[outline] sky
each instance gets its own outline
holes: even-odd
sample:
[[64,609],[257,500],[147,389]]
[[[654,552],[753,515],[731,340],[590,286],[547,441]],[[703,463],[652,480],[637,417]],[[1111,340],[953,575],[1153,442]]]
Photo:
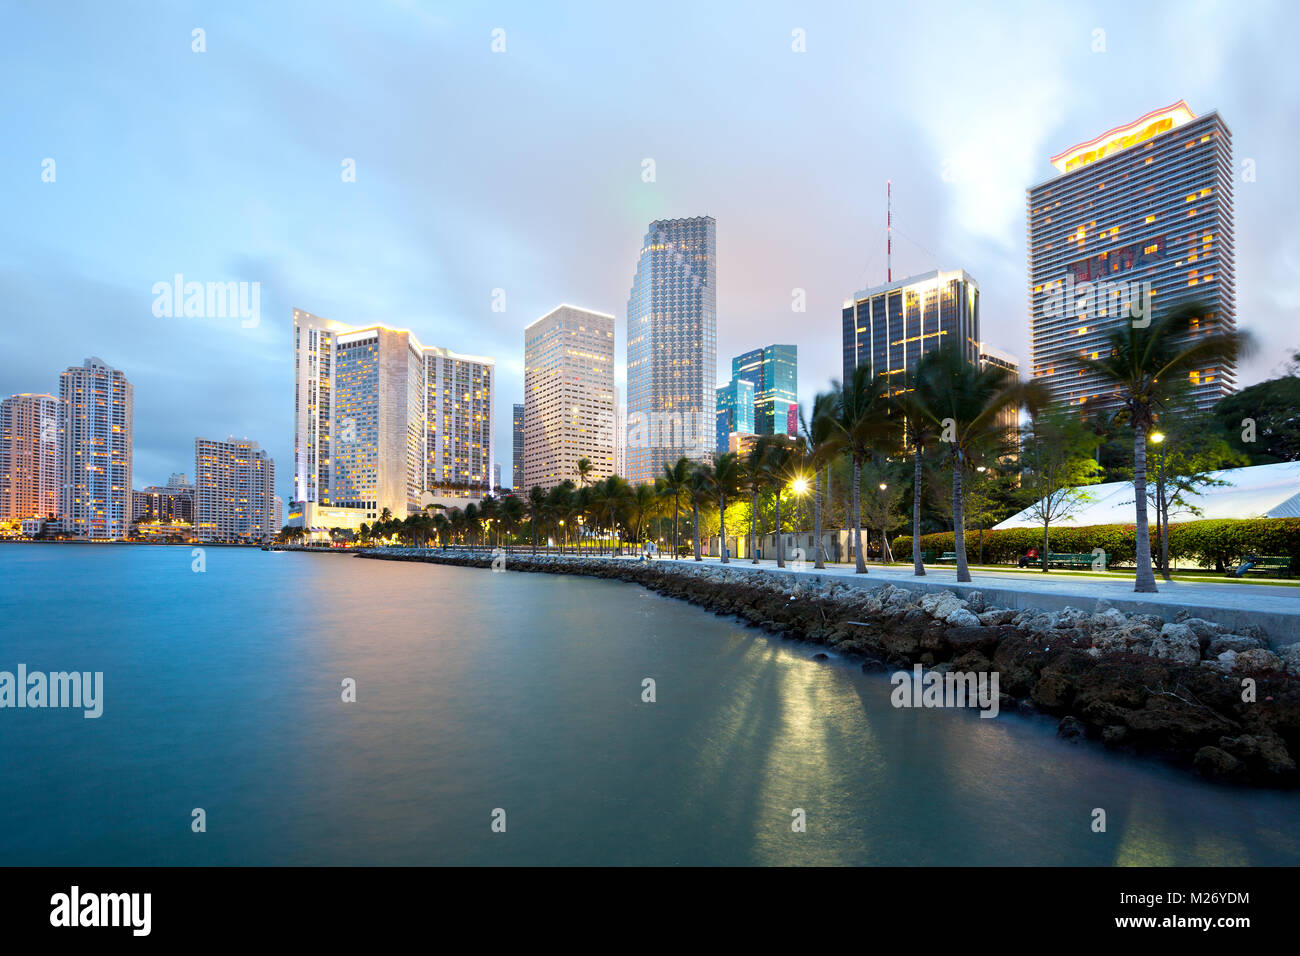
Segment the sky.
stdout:
[[[840,309],[846,296],[885,280],[885,181],[893,181],[894,276],[963,268],[980,282],[982,339],[1029,362],[1024,190],[1056,174],[1047,159],[1060,150],[1184,98],[1197,115],[1217,109],[1234,135],[1238,322],[1260,345],[1239,370],[1240,386],[1271,377],[1300,342],[1300,194],[1293,166],[1300,147],[1300,7],[1290,2],[999,3],[995,14],[957,3],[359,3],[9,2],[0,7],[0,292],[0,394],[57,390],[59,371],[94,354],[124,371],[134,386],[135,487],[193,471],[193,438],[234,435],[259,441],[276,459],[279,494],[291,498],[293,406],[292,309],[355,324],[382,323],[414,331],[423,343],[496,358],[495,457],[509,482],[512,402],[522,401],[523,327],[562,301],[616,315],[616,375],[622,387],[627,297],[642,239],[652,219],[710,215],[717,220],[718,383],[729,377],[730,356],[774,341],[798,345],[801,402],[840,376]],[[180,274],[187,281],[258,283],[259,318],[155,316],[155,286]],[[794,312],[794,290],[804,290],[806,312]]]

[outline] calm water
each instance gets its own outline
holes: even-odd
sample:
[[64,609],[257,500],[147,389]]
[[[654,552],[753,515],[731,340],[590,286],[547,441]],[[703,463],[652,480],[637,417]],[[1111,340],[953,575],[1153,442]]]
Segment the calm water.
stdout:
[[[0,864],[1300,864],[1300,796],[1216,788],[1175,770],[1059,742],[1049,721],[891,708],[888,679],[840,662],[813,663],[809,647],[771,639],[690,606],[615,582],[234,549],[208,549],[206,573],[193,573],[188,548],[0,545],[0,669],[104,671],[105,711],[97,721],[68,710],[0,710]],[[1093,807],[1107,809],[1108,833],[1090,832]],[[791,833],[791,809],[807,810],[808,832]],[[657,703],[640,702],[642,678],[657,680]],[[357,703],[339,700],[344,677],[357,680]],[[207,833],[189,829],[194,807],[207,811]],[[489,829],[494,808],[506,809],[507,833]]]

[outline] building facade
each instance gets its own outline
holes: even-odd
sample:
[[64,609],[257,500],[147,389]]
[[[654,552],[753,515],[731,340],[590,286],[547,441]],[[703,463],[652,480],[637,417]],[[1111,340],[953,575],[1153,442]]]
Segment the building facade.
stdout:
[[642,244],[627,307],[627,478],[634,484],[654,481],[666,466],[683,457],[702,462],[713,456],[716,437],[716,223],[712,217],[652,221]]
[[736,356],[732,361],[732,380],[746,380],[752,383],[754,395],[753,430],[760,435],[793,434],[789,426],[790,409],[797,406],[797,345],[770,345]]
[[568,305],[560,305],[525,328],[524,489],[536,486],[548,490],[566,479],[577,481],[577,462],[584,457],[590,462],[593,481],[615,473],[614,316]]
[[755,434],[755,388],[751,381],[741,378],[734,378],[726,385],[716,389],[716,452],[720,455],[730,451],[731,434]]
[[192,524],[194,519],[194,488],[185,486],[150,486],[132,493],[132,514],[134,523]]
[[525,404],[514,404],[512,415],[512,487],[517,490],[526,490],[523,486],[524,442],[524,422]]
[[495,373],[493,360],[422,345],[412,333],[379,325],[356,327],[294,310],[295,392],[294,493],[290,518],[302,526],[356,528],[381,517],[385,510],[400,520],[432,498],[479,498],[490,492],[492,477],[491,423]]
[[978,362],[980,342],[979,293],[978,283],[963,270],[935,271],[864,290],[845,300],[842,312],[843,382],[850,381],[857,367],[866,364],[872,377],[885,374],[893,390],[903,390],[920,357],[948,342],[957,342],[970,362]]
[[[1098,357],[1105,351],[1108,336],[1129,321],[1146,322],[1182,304],[1196,302],[1206,307],[1181,341],[1212,332],[1236,330],[1231,133],[1216,111],[1197,118],[1182,100],[1051,157],[1058,175],[1030,188],[1027,200],[1031,377],[1044,383],[1056,401],[1108,413],[1120,406],[1112,387],[1078,361],[1082,357]],[[1208,364],[1190,372],[1188,386],[1197,407],[1206,408],[1235,389],[1235,364]]]
[[275,518],[274,463],[257,442],[231,437],[225,440],[195,438],[195,474],[193,535],[199,542],[256,543],[272,538],[279,529]]
[[133,388],[123,373],[94,356],[85,360],[82,366],[70,367],[60,375],[59,436],[61,484],[60,493],[60,526],[66,535],[95,540],[125,539],[130,532],[133,449]]
[[49,394],[18,394],[0,401],[0,519],[40,518],[53,521],[59,514],[61,479],[61,463],[59,451],[59,399]]

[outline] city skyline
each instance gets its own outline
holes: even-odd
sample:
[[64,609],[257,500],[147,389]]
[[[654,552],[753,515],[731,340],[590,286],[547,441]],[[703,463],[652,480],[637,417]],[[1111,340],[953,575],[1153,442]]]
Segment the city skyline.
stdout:
[[[1297,302],[1287,278],[1300,202],[1283,184],[1297,134],[1260,90],[1295,86],[1300,68],[1281,46],[1298,16],[1285,4],[1264,5],[1275,17],[1244,17],[1230,5],[1202,5],[1191,18],[1167,6],[1133,11],[1117,4],[1089,9],[1031,7],[995,22],[954,4],[932,13],[898,10],[819,12],[760,5],[743,18],[696,9],[690,37],[652,21],[644,38],[655,63],[693,57],[712,84],[675,76],[658,89],[639,89],[621,51],[628,15],[594,6],[561,19],[519,5],[425,16],[383,7],[347,32],[273,11],[206,11],[207,53],[191,52],[191,18],[182,11],[128,26],[107,10],[14,12],[14,29],[2,40],[15,84],[9,146],[0,164],[12,187],[3,263],[13,336],[22,328],[54,325],[60,333],[0,349],[0,393],[53,392],[57,370],[91,353],[124,368],[137,388],[136,479],[141,487],[185,466],[194,434],[243,433],[263,439],[278,462],[291,462],[292,404],[283,389],[292,306],[300,302],[328,315],[383,317],[471,354],[497,354],[502,395],[522,396],[522,357],[495,348],[555,302],[573,299],[617,316],[622,339],[629,266],[649,220],[707,213],[719,221],[718,355],[730,356],[763,341],[799,340],[802,403],[840,371],[836,315],[844,292],[885,281],[884,181],[893,179],[895,276],[959,264],[981,280],[985,339],[1028,361],[1024,189],[1055,174],[1050,156],[1150,110],[1184,98],[1198,114],[1219,110],[1234,132],[1239,320],[1259,335],[1261,348],[1237,370],[1239,387],[1267,378],[1284,355]],[[152,286],[179,273],[196,281],[260,281],[260,324],[245,329],[238,319],[154,317]],[[890,44],[866,67],[854,62],[855,44],[882,31],[905,36],[937,13],[953,28],[906,55]],[[586,149],[583,165],[539,158],[525,177],[497,145],[506,129],[536,144],[541,158]],[[440,90],[466,105],[421,118],[398,106]],[[566,116],[605,116],[600,123],[543,119],[532,97],[571,104]],[[147,160],[169,115],[191,132],[170,137],[167,159]],[[608,79],[597,89],[557,65],[573,57]],[[346,80],[319,72],[319,51],[357,66]],[[909,78],[894,98],[875,92],[883,76]],[[508,435],[510,407],[497,402],[493,434]],[[506,52],[491,53],[491,30],[506,30]],[[806,290],[806,313],[791,312],[792,289]],[[83,50],[77,61],[56,67],[68,42]],[[57,162],[57,180],[41,182],[43,159]],[[341,181],[341,162],[356,160],[356,182]],[[794,29],[806,31],[806,53],[791,50]],[[959,79],[977,66],[985,77],[975,88]],[[112,66],[115,90],[92,82]],[[505,290],[505,312],[493,311],[493,289]],[[1242,182],[1244,160],[1255,162],[1256,179]],[[290,468],[282,468],[279,492],[288,499]],[[643,160],[654,159],[654,182],[643,181]],[[155,82],[160,60],[170,79],[165,91]],[[75,98],[62,76],[85,79]],[[1087,96],[1069,93],[1086,73]],[[701,95],[702,109],[676,108]],[[382,68],[365,68],[382,48]]]

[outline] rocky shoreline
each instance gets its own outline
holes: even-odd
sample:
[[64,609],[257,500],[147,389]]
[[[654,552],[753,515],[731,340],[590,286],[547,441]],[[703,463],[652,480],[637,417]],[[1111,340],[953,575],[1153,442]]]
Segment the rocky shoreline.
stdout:
[[[917,592],[889,584],[868,588],[813,574],[776,574],[736,564],[725,566],[667,559],[648,563],[520,552],[507,555],[508,571],[572,574],[621,580],[739,619],[776,635],[822,647],[860,662],[864,671],[909,670],[917,663],[932,670],[999,674],[1001,710],[1050,715],[1058,720],[1058,735],[1071,740],[1097,739],[1108,748],[1169,759],[1216,781],[1286,788],[1300,785],[1294,754],[1300,753],[1300,642],[1273,652],[1258,628],[1229,628],[1180,612],[1172,622],[1153,614],[1125,614],[1101,599],[1091,612],[1070,606],[1058,612],[989,606],[977,590],[962,598],[948,591]],[[359,553],[358,557],[488,568],[494,560],[486,554],[425,549],[391,548]]]

